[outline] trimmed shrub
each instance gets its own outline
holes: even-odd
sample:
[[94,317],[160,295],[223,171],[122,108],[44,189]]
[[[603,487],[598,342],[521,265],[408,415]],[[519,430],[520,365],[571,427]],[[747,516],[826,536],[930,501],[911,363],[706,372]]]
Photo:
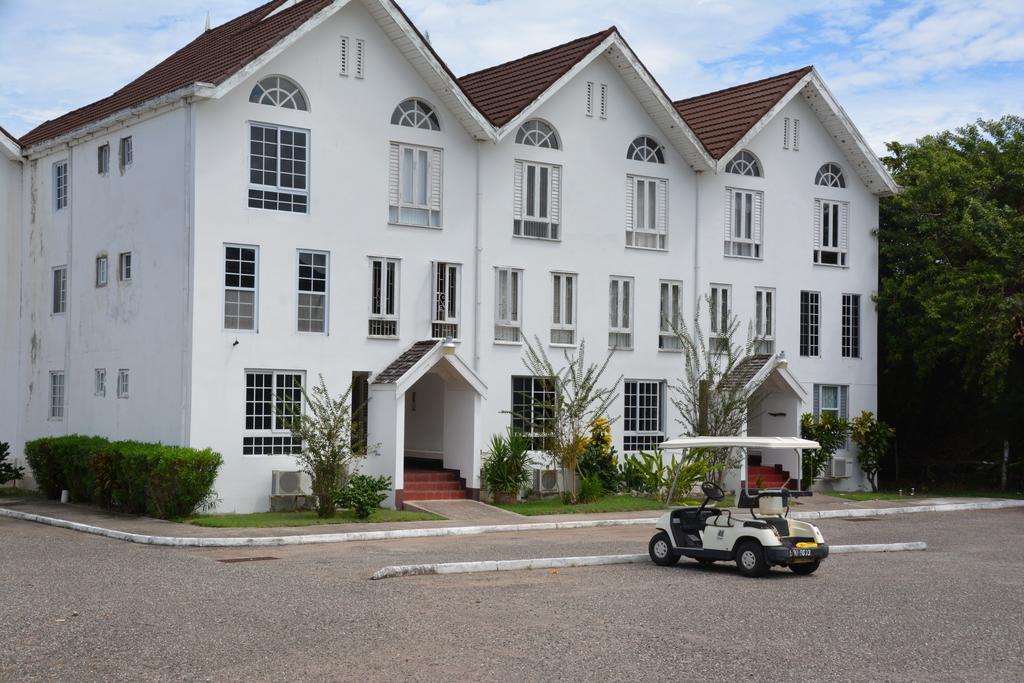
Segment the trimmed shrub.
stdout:
[[595,475],[590,475],[582,479],[578,500],[579,503],[588,503],[596,501],[606,493],[602,482],[599,476]]
[[68,489],[71,500],[78,502],[90,502],[105,508],[166,519],[188,515],[207,503],[214,495],[213,486],[222,457],[213,451],[130,441],[111,442],[102,438],[75,435],[37,439],[26,444],[26,456],[41,491],[50,498],[58,498],[62,489]]
[[393,482],[389,476],[373,476],[361,474],[355,474],[349,480],[346,486],[338,491],[336,499],[336,506],[354,511],[357,517],[363,519],[367,518],[380,507],[380,503],[387,498]]

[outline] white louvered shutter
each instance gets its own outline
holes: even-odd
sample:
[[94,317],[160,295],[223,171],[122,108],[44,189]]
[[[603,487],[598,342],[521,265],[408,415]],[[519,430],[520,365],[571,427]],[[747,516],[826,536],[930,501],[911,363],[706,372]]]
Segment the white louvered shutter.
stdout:
[[839,387],[839,417],[844,420],[849,420],[848,409],[848,386],[843,385]]
[[398,143],[392,142],[390,147],[389,168],[389,202],[391,207],[398,207],[400,194],[400,171],[399,166],[400,148]]
[[846,254],[848,250],[848,236],[849,202],[843,202],[840,206],[840,226],[839,247],[842,253]]
[[820,251],[821,247],[822,215],[822,203],[820,199],[815,199],[814,206],[813,237],[813,247],[816,252]]
[[763,195],[759,191],[752,193],[753,208],[752,215],[752,236],[754,243],[758,245],[762,244],[762,225]]
[[813,413],[816,417],[820,415],[820,393],[821,385],[815,384],[813,387]]
[[[557,225],[561,223],[560,211],[561,189],[561,167],[557,166],[552,166],[550,170],[550,219],[552,223]],[[552,235],[553,239],[556,236]]]
[[667,233],[667,180],[662,179],[657,181],[657,198],[656,228],[659,233],[663,235]]
[[731,188],[727,188],[725,194],[725,224],[724,229],[725,249],[725,253],[729,254],[729,247],[732,237],[733,211],[733,196],[734,192]]
[[635,224],[635,201],[634,197],[635,189],[635,177],[627,174],[626,179],[625,206],[626,204],[626,231],[633,231]]
[[345,76],[349,76],[349,38],[346,36],[340,36],[340,75]]
[[438,149],[433,149],[430,155],[431,160],[430,179],[431,183],[430,202],[430,209],[440,213],[442,209],[443,170],[442,163],[442,150]]
[[520,222],[523,218],[523,198],[524,190],[523,186],[524,170],[522,161],[515,161],[514,168],[514,187],[513,191],[514,213],[514,219]]
[[800,120],[794,117],[792,125],[792,147],[793,151],[799,151],[800,127]]

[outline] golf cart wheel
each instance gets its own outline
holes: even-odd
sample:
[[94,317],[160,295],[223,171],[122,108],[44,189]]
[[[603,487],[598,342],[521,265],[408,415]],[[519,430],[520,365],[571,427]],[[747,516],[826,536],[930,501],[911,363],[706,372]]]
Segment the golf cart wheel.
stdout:
[[821,562],[820,559],[816,559],[812,562],[806,563],[790,564],[789,567],[792,572],[799,575],[809,575],[815,572],[819,567]]
[[766,575],[769,569],[762,546],[755,541],[747,541],[740,544],[736,549],[735,560],[740,573],[749,577],[760,577]]
[[649,544],[649,554],[653,562],[661,566],[670,566],[675,565],[680,558],[672,552],[671,542],[667,532],[659,532],[653,536]]

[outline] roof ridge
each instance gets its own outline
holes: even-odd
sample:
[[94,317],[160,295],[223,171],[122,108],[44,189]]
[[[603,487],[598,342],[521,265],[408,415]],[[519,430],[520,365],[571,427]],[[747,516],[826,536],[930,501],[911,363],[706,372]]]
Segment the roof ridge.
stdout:
[[602,40],[609,35],[618,32],[617,26],[614,25],[590,35],[575,38],[560,44],[547,48],[516,58],[472,72],[463,75],[458,78],[460,81],[464,79],[480,75],[498,69],[507,67],[519,62],[538,57],[557,50],[563,49],[572,45],[592,40],[600,36]]
[[814,69],[813,65],[808,65],[798,69],[739,84],[718,90],[708,92],[674,101],[673,104],[680,104],[711,96],[718,95],[735,90],[752,86],[762,83],[791,76],[797,73],[808,73]]

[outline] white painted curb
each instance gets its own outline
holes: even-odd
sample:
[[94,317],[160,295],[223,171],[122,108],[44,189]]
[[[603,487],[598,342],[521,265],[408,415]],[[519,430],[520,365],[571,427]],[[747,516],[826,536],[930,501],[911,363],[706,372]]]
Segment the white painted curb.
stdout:
[[[452,574],[579,567],[650,562],[649,554],[634,554],[527,559],[517,560],[457,562],[430,564],[400,565],[384,567],[371,576],[372,580],[422,575]],[[927,550],[926,542],[909,542],[905,543],[842,545],[830,546],[830,554],[837,553],[913,551]]]
[[[611,519],[469,526],[465,527],[420,528],[376,531],[257,537],[180,537],[147,535],[121,531],[0,507],[0,516],[50,525],[119,540],[150,545],[185,547],[251,547],[296,545],[358,541],[394,540],[412,538],[480,535],[478,534],[580,529],[621,526],[642,526],[655,524],[658,518]],[[797,511],[790,514],[793,519],[818,519],[881,516],[922,512],[989,510],[1024,507],[1024,500],[1003,500],[974,503],[937,504],[896,508],[848,509],[817,511]]]

